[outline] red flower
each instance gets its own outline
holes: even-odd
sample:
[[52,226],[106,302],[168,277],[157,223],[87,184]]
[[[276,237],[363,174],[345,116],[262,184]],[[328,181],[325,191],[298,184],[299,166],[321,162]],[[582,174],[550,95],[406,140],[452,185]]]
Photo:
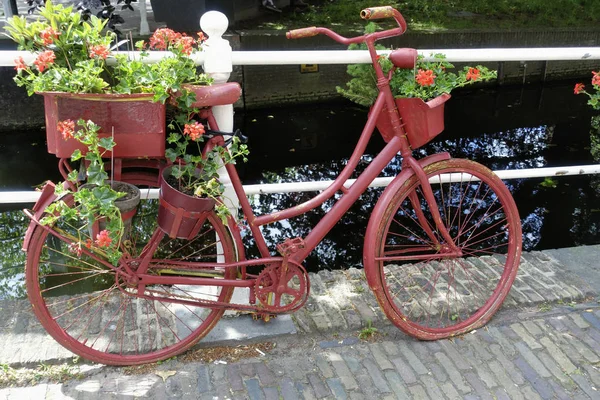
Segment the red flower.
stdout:
[[150,49],[161,50],[167,50],[169,46],[175,43],[182,35],[168,28],[160,28],[162,29],[157,29],[151,37],[149,43]]
[[195,122],[191,124],[185,124],[184,129],[184,135],[189,135],[189,136],[192,140],[196,141],[205,133],[205,129],[203,125],[197,121],[193,121]]
[[110,52],[107,46],[101,45],[91,45],[89,49],[89,54],[90,58],[97,58],[106,59],[110,53]]
[[426,70],[419,69],[417,73],[416,80],[421,86],[430,86],[434,83],[434,79],[437,77],[434,75],[432,70]]
[[91,239],[87,239],[86,243],[84,244],[86,248],[87,247],[89,249],[90,249],[93,243]]
[[62,135],[64,139],[65,140],[66,140],[73,137],[74,133],[75,126],[75,122],[72,120],[68,119],[63,121],[59,121],[57,125],[57,129]]
[[207,38],[204,33],[200,31],[200,32],[197,33],[198,39],[198,43],[200,43],[204,42]]
[[582,91],[583,91],[585,86],[584,85],[583,83],[577,83],[574,88],[574,94],[578,94]]
[[21,56],[14,60],[16,65],[15,66],[15,70],[17,70],[19,72],[28,68],[23,58]]
[[187,55],[191,54],[193,50],[193,46],[195,42],[193,38],[188,36],[181,36],[177,41],[178,45],[182,47],[182,52]]
[[600,85],[600,73],[598,72],[592,71],[593,75],[592,81],[592,85]]
[[470,67],[466,75],[466,80],[471,80],[475,81],[479,79],[480,75],[480,71],[476,68],[474,68]]
[[47,69],[49,65],[54,63],[56,57],[53,51],[49,50],[43,52],[38,56],[34,62],[34,63],[39,71],[42,72]]
[[57,31],[55,31],[52,27],[48,27],[41,31],[40,33],[40,37],[42,40],[42,45],[47,46],[53,43],[58,37],[61,33]]
[[110,238],[108,230],[103,230],[97,234],[96,241],[95,239],[96,244],[100,247],[109,247],[112,241],[112,239]]

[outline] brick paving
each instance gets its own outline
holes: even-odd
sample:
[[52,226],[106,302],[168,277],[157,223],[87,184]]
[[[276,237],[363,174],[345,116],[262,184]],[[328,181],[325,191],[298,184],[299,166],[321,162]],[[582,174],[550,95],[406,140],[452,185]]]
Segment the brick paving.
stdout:
[[[380,311],[359,270],[331,271],[311,275],[314,289],[306,307],[293,315],[299,334],[270,339],[276,343],[275,349],[267,354],[226,364],[218,363],[184,362],[175,359],[162,363],[145,375],[126,375],[121,368],[98,366],[84,373],[84,378],[63,384],[43,383],[32,387],[0,389],[0,399],[48,398],[85,399],[123,398],[242,399],[500,399],[600,399],[600,305],[597,300],[599,289],[590,286],[556,259],[543,252],[525,253],[516,283],[505,305],[486,327],[452,340],[421,342],[408,337],[389,324]],[[0,303],[0,337],[4,343],[13,343],[0,349],[0,363],[7,363],[10,357],[28,352],[51,353],[56,361],[71,357],[46,337],[22,302]],[[358,332],[368,319],[380,333],[369,343],[358,339]],[[590,246],[587,250],[599,254],[600,246]]]
[[[335,346],[321,335],[290,336],[276,340],[277,347],[269,354],[228,364],[214,363],[186,363],[172,360],[155,367],[159,371],[172,371],[177,373],[164,379],[156,373],[128,376],[119,368],[103,367],[81,380],[74,380],[62,385],[48,383],[26,388],[0,388],[0,398],[12,399],[35,398],[124,398],[257,399],[453,399],[457,398],[506,399],[600,399],[600,306],[595,302],[569,306],[560,305],[545,313],[501,311],[488,327],[455,339],[436,342],[419,342],[386,327],[381,327],[381,334],[370,342],[351,340],[351,336],[338,338]],[[357,332],[343,332],[344,337]]]

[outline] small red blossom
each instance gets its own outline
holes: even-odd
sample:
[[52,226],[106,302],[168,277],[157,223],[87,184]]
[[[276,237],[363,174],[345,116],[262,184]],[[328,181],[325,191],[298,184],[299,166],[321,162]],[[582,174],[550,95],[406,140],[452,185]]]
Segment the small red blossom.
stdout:
[[15,71],[16,69],[18,73],[19,72],[22,70],[26,70],[28,67],[25,62],[23,58],[21,56],[14,60],[16,65],[15,66]]
[[82,246],[81,248],[81,243],[77,242],[78,243],[72,242],[74,243],[69,244],[68,248],[71,253],[76,255],[79,257],[80,257],[83,251]]
[[109,49],[107,46],[101,45],[91,45],[89,49],[89,54],[90,58],[95,58],[106,59],[110,53]]
[[592,85],[596,85],[596,86],[600,85],[600,72],[598,72],[592,71],[593,76],[592,81]]
[[40,72],[44,72],[48,67],[49,65],[53,64],[56,58],[55,54],[52,50],[47,50],[38,55],[38,56],[34,62],[37,68]]
[[480,77],[480,71],[476,68],[474,68],[470,67],[466,75],[466,80],[471,80],[475,81],[479,79]]
[[58,122],[57,127],[58,132],[63,136],[64,140],[66,140],[72,138],[74,134],[75,126],[75,121],[68,119],[67,120],[61,121]]
[[175,43],[182,35],[168,28],[162,28],[156,30],[151,37],[149,43],[149,48],[157,50],[167,50],[169,46]]
[[205,129],[203,125],[200,123],[196,121],[192,122],[194,123],[189,124],[185,124],[184,129],[184,135],[189,135],[190,139],[196,141],[205,133]]
[[84,246],[89,249],[91,248],[93,243],[91,239],[87,239],[86,244],[85,242]]
[[430,86],[434,83],[434,79],[437,77],[434,75],[432,70],[425,70],[419,69],[417,73],[416,80],[421,86]]
[[574,94],[578,94],[582,91],[584,90],[585,85],[582,83],[577,83],[574,88]]
[[208,38],[206,36],[203,32],[199,31],[201,32],[197,32],[198,39],[198,43],[202,43],[203,42]]
[[98,233],[95,242],[99,247],[109,247],[112,241],[112,239],[110,238],[108,230],[102,230],[102,231]]
[[177,44],[181,47],[183,55],[184,54],[189,55],[191,54],[193,50],[193,46],[195,43],[194,39],[191,37],[187,36],[183,35],[185,36],[181,36],[177,41]]
[[40,38],[42,39],[42,43],[44,46],[48,46],[52,44],[58,37],[61,33],[55,30],[51,27],[47,27],[42,31],[40,33]]

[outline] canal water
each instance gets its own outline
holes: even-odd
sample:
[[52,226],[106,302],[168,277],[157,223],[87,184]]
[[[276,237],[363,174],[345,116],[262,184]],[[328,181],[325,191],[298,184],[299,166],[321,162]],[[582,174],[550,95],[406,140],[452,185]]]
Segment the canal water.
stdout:
[[[446,107],[446,130],[431,143],[417,150],[419,157],[446,150],[456,157],[473,159],[494,170],[517,169],[598,163],[590,153],[590,138],[593,134],[600,144],[598,129],[593,127],[597,114],[586,104],[586,97],[573,95],[574,81],[519,87],[499,87],[456,91]],[[248,163],[238,165],[244,184],[326,180],[334,179],[348,160],[366,120],[366,110],[347,102],[337,102],[241,112],[236,113],[236,124],[249,138],[250,158]],[[600,176],[557,177],[550,179],[519,179],[506,181],[517,203],[522,220],[524,250],[538,250],[600,243]],[[30,190],[47,180],[59,180],[56,158],[46,152],[45,131],[35,131],[0,134],[0,190]],[[335,269],[361,266],[362,244],[369,216],[382,189],[369,189],[306,261],[307,269],[314,271],[324,268]],[[28,222],[19,210],[27,204],[0,208],[0,269],[4,278],[0,278],[0,297],[23,296],[22,277],[23,255],[19,248]],[[333,199],[309,214],[265,227],[264,233],[271,247],[288,237],[305,236],[333,204]],[[290,207],[307,200],[316,193],[254,195],[251,203],[258,214]],[[385,143],[375,134],[357,171],[362,170]],[[399,157],[385,169],[383,176],[394,176],[401,170]],[[255,254],[250,238],[244,238],[250,247],[249,255]]]

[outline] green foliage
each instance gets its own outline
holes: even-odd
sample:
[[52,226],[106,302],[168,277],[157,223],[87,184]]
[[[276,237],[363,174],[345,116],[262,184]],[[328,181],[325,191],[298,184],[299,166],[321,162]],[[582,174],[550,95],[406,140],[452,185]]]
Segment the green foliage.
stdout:
[[378,332],[378,329],[372,326],[372,321],[368,320],[367,322],[367,326],[360,330],[358,336],[359,339],[364,340],[370,339],[372,337]]
[[[473,67],[466,67],[457,74],[449,71],[455,66],[445,60],[445,54],[432,54],[433,61],[424,61],[423,56],[418,57],[416,69],[396,69],[390,82],[390,86],[395,97],[413,97],[420,98],[426,101],[445,93],[449,93],[455,88],[464,86],[477,81],[486,81],[496,78],[496,72],[480,65]],[[352,101],[367,107],[373,105],[379,92],[377,85],[377,80],[374,68],[369,64],[356,64],[348,66],[347,72],[351,77],[345,88],[337,87],[338,92]],[[392,62],[385,56],[381,56],[377,59],[386,77],[393,67]],[[365,33],[373,33],[376,29],[376,24],[370,23],[365,27]],[[366,44],[350,45],[349,50],[366,49]],[[421,75],[429,73],[432,77],[431,82],[423,81]],[[378,51],[385,48],[377,46]]]
[[325,2],[320,6],[311,6],[307,12],[292,14],[288,25],[293,24],[330,26],[333,24],[354,25],[360,22],[359,17],[360,10],[369,7],[391,5],[400,11],[406,19],[411,29],[418,27],[429,28],[467,28],[504,29],[528,27],[542,28],[555,27],[580,27],[584,26],[595,27],[600,21],[600,8],[595,0],[556,0],[552,1],[536,0],[489,1],[475,0],[431,0],[427,1],[417,0],[389,1],[381,0],[355,0],[353,1],[343,1]]
[[358,22],[360,11],[366,8],[381,6],[390,6],[401,9],[402,5],[398,1],[386,0],[354,0],[352,1],[342,1],[326,2],[320,7],[311,6],[303,13],[294,15],[294,19],[303,21],[311,24],[328,26],[334,24]]
[[[66,7],[49,3],[40,11],[41,19],[30,22],[24,17],[12,17],[5,28],[12,39],[17,42],[20,50],[26,50],[38,55],[33,65],[26,65],[22,58],[17,59],[17,74],[14,79],[18,85],[26,88],[29,95],[39,92],[53,91],[79,93],[154,93],[154,100],[164,103],[173,91],[180,90],[183,83],[199,83],[206,84],[212,82],[206,75],[198,73],[194,62],[189,56],[203,40],[203,35],[197,40],[166,29],[158,29],[151,39],[151,47],[171,51],[172,56],[163,58],[156,63],[144,63],[144,59],[150,55],[147,51],[142,51],[140,57],[136,59],[131,56],[113,54],[110,47],[116,40],[115,33],[106,29],[106,21],[90,15],[85,19],[71,7]],[[115,66],[108,66],[107,59],[115,59]],[[143,42],[136,45],[140,51],[144,46]]]
[[545,188],[556,188],[558,185],[557,181],[551,177],[545,177],[543,181],[538,185]]

